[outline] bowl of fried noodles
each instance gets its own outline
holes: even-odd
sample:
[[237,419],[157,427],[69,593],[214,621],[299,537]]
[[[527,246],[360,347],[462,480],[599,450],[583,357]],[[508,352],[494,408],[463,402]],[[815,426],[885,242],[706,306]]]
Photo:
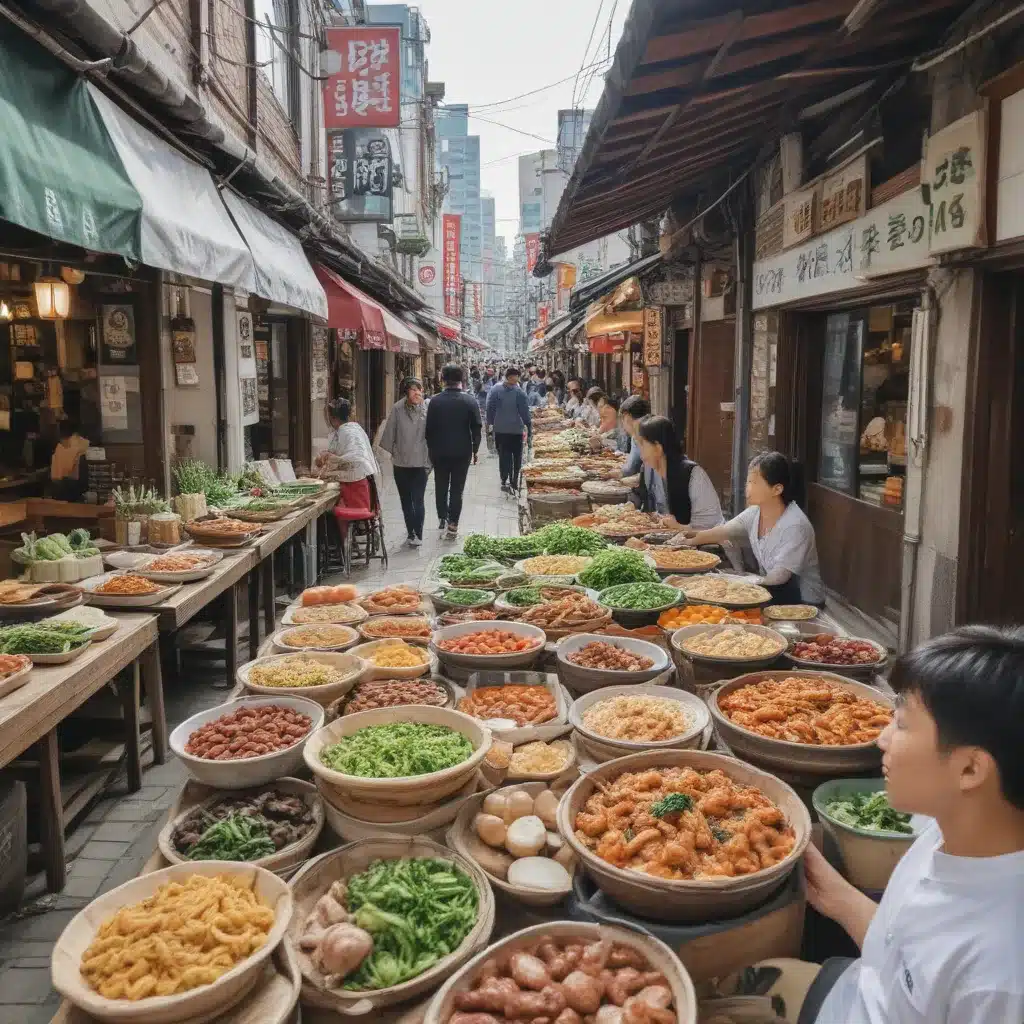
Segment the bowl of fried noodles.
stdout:
[[136,878],[96,898],[70,921],[53,947],[52,984],[66,999],[96,1020],[116,1024],[199,1024],[213,1019],[242,1000],[259,979],[264,965],[283,937],[292,913],[292,894],[286,882],[264,868],[232,862],[206,861],[175,865]]
[[797,865],[810,838],[811,824],[808,810],[794,790],[778,778],[726,755],[694,750],[664,749],[634,754],[601,764],[578,780],[562,797],[557,812],[557,828],[595,884],[620,907],[647,919],[692,923],[738,916],[766,902],[781,887]]
[[893,718],[894,700],[875,687],[829,672],[773,670],[748,673],[727,681],[707,699],[717,732],[729,749],[739,757],[798,785],[812,785],[825,779],[879,771],[882,755],[876,739]]

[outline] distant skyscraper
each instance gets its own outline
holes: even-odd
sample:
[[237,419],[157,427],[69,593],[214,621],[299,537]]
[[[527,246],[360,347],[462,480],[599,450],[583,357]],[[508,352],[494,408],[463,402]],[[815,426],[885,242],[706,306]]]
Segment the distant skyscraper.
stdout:
[[577,108],[558,111],[557,143],[558,167],[566,173],[571,174],[580,153],[593,116],[594,111]]

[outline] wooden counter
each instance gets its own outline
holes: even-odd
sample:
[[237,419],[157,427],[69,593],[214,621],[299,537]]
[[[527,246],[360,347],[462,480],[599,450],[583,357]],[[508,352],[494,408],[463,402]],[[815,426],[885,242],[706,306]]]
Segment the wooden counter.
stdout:
[[0,700],[0,769],[37,743],[40,778],[41,837],[49,889],[55,891],[63,888],[66,878],[63,805],[61,795],[57,726],[123,670],[134,665],[132,693],[124,700],[128,782],[133,792],[141,787],[141,744],[139,734],[139,685],[147,695],[152,719],[154,759],[160,764],[165,757],[167,734],[157,641],[157,617],[149,613],[113,613],[121,628],[108,640],[93,644],[83,655],[65,665],[33,667],[28,683]]

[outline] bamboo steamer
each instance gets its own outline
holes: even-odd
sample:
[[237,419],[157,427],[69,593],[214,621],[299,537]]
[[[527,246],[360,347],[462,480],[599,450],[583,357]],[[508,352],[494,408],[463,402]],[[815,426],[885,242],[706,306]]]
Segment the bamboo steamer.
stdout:
[[[361,1016],[373,1013],[380,1008],[404,1002],[426,993],[488,945],[495,920],[494,898],[487,877],[478,866],[461,855],[422,837],[383,836],[355,842],[309,861],[289,882],[295,908],[283,941],[297,961],[302,976],[301,995],[303,1003],[349,1016]],[[435,858],[450,861],[472,879],[479,897],[477,922],[457,949],[418,977],[393,987],[376,991],[354,992],[324,988],[323,979],[299,944],[306,920],[318,900],[334,882],[364,871],[374,860],[400,858]]]
[[646,957],[652,968],[665,976],[672,991],[677,1024],[697,1024],[697,998],[692,980],[679,959],[666,944],[651,936],[623,928],[567,921],[555,921],[526,928],[493,945],[456,972],[438,992],[427,1008],[423,1024],[447,1024],[455,1011],[455,994],[470,989],[484,961],[493,958],[504,958],[517,951],[531,951],[541,937],[581,940],[591,943],[605,939],[636,950]]
[[[306,764],[317,777],[335,787],[343,788],[353,800],[395,806],[420,806],[442,801],[466,785],[480,766],[491,746],[492,738],[490,730],[481,722],[457,711],[423,705],[406,705],[395,707],[371,710],[340,718],[313,733],[306,741],[303,752]],[[465,761],[444,770],[424,775],[399,778],[366,778],[349,775],[328,768],[320,759],[320,751],[362,728],[399,722],[410,722],[445,726],[461,733],[470,740],[475,750]]]
[[[313,813],[315,822],[302,839],[266,857],[248,863],[261,867],[280,875],[286,874],[305,861],[321,833],[325,819],[324,802],[317,790],[312,784],[297,779],[283,778],[262,787],[254,787],[255,791],[271,788],[301,797]],[[224,800],[246,796],[246,791],[231,791],[220,793],[186,809],[172,818],[165,824],[158,837],[157,844],[161,854],[171,864],[188,864],[203,863],[189,860],[177,852],[172,841],[173,832],[180,822],[199,807],[208,808]]]
[[[565,889],[551,890],[513,885],[507,881],[486,871],[478,864],[492,886],[524,905],[535,907],[550,907],[562,902],[571,890],[575,867],[570,872],[570,884]],[[487,793],[479,793],[464,802],[448,832],[446,841],[449,848],[476,864],[471,852],[470,843],[473,821],[482,808]],[[551,788],[545,782],[531,782],[508,787],[508,791],[515,790],[525,791],[535,798],[542,792]]]
[[876,688],[843,676],[823,671],[774,670],[747,673],[723,683],[708,696],[707,701],[718,734],[731,751],[753,765],[776,774],[797,786],[814,786],[827,779],[867,773],[876,773],[880,770],[882,753],[875,742],[836,746],[827,746],[797,743],[761,736],[733,723],[720,709],[719,700],[742,686],[767,680],[781,680],[789,678],[813,678],[824,679],[863,698],[872,700],[891,708],[895,707],[892,698]]
[[[791,787],[776,777],[726,755],[696,750],[662,750],[631,755],[603,763],[576,782],[560,800],[557,819],[559,831],[600,889],[622,907],[645,918],[691,923],[738,916],[764,902],[784,883],[801,858],[810,838],[811,822],[807,807]],[[776,865],[748,876],[699,880],[668,880],[618,868],[600,858],[577,839],[574,822],[592,793],[622,774],[662,767],[689,767],[699,770],[719,769],[737,782],[756,787],[778,806],[795,832],[795,843],[789,854]]]
[[[221,861],[208,861],[175,865],[136,878],[96,898],[70,921],[57,941],[52,954],[51,966],[53,986],[66,998],[99,1021],[118,1024],[206,1024],[242,1000],[259,981],[265,965],[284,935],[292,916],[292,894],[285,882],[264,868]],[[81,959],[101,925],[123,907],[137,903],[153,895],[161,885],[195,875],[214,876],[226,874],[252,882],[260,899],[275,910],[275,921],[263,946],[212,983],[173,996],[157,996],[135,1001],[104,998],[88,986],[80,972]]]

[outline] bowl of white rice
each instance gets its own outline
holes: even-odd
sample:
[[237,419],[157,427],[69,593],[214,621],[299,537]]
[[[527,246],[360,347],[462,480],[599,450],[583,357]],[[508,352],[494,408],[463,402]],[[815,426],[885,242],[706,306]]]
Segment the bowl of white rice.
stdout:
[[703,701],[693,693],[672,687],[640,684],[601,688],[577,698],[570,710],[570,721],[576,731],[578,742],[595,761],[602,762],[646,750],[695,748],[700,746],[702,735],[709,722],[709,713]]

